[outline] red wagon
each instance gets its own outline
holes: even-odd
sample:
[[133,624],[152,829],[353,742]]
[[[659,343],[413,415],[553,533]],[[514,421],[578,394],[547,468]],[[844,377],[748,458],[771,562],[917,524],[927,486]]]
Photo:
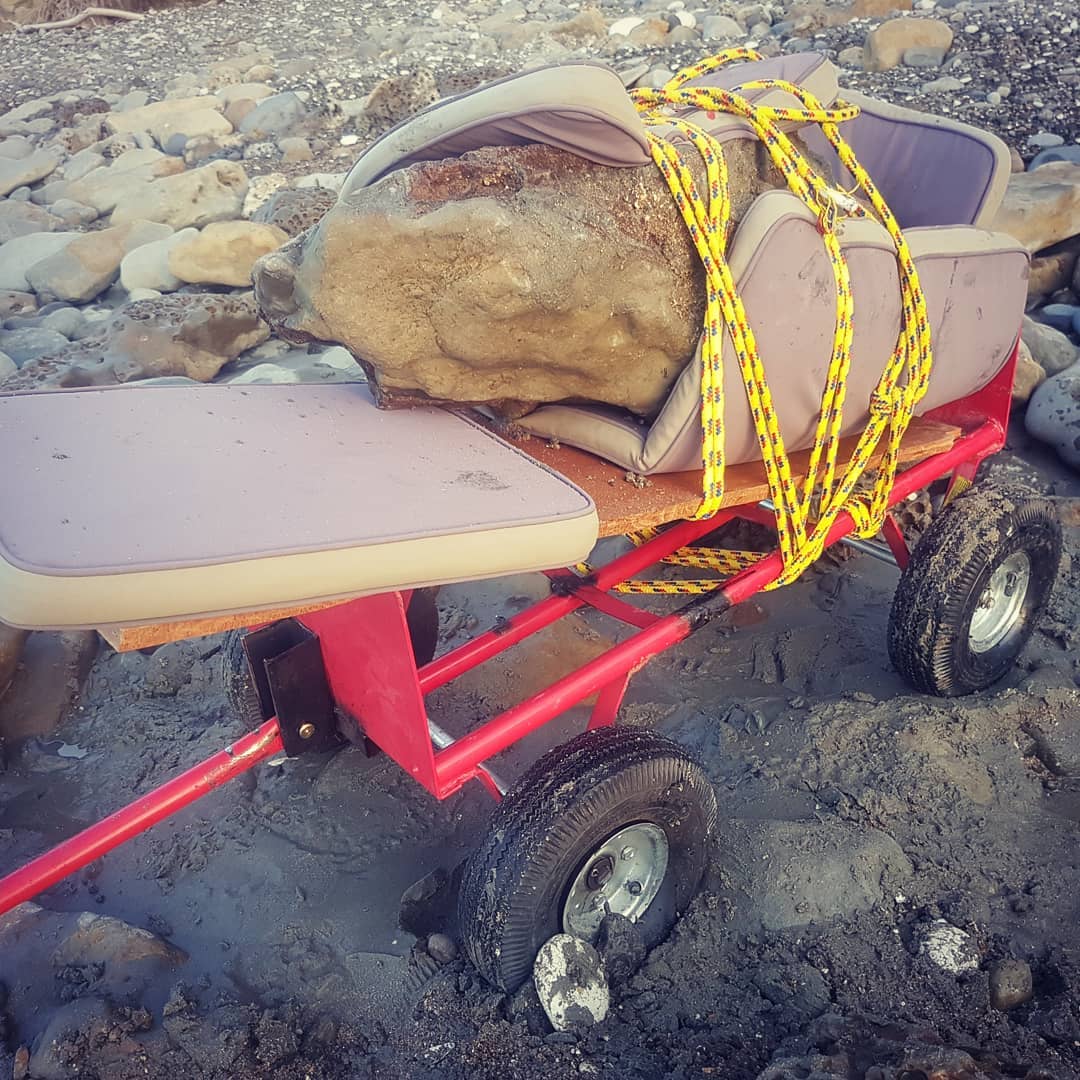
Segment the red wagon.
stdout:
[[[725,506],[709,520],[692,520],[700,494],[700,473],[667,473],[640,489],[595,457],[533,439],[512,447],[464,417],[433,410],[382,414],[361,385],[155,388],[0,397],[0,455],[11,464],[0,486],[0,617],[29,626],[97,625],[117,649],[133,649],[243,627],[248,668],[238,671],[235,690],[253,729],[231,746],[0,880],[0,913],[29,898],[230,779],[274,756],[327,750],[345,740],[377,746],[440,800],[476,779],[499,801],[488,833],[468,863],[460,895],[461,935],[478,970],[505,989],[525,979],[539,945],[560,929],[589,938],[609,910],[640,920],[654,937],[664,933],[698,888],[716,808],[711,786],[687,752],[659,735],[614,724],[629,678],[648,661],[775,581],[783,567],[777,551],[665,615],[619,598],[614,589],[736,518],[770,525],[763,469],[757,464],[729,468]],[[908,430],[889,506],[938,481],[946,481],[945,506],[911,552],[891,516],[877,541],[852,541],[852,519],[841,515],[828,542],[853,542],[901,570],[887,642],[894,662],[917,690],[950,695],[985,688],[1006,673],[1021,651],[1052,588],[1060,554],[1060,527],[1047,500],[1004,492],[965,493],[983,459],[1004,445],[1016,352],[981,391],[916,419]],[[455,740],[428,718],[426,695],[571,613],[589,607],[634,629],[628,637],[543,690]],[[539,568],[549,562],[550,596],[438,657],[433,584]],[[549,752],[508,792],[488,764],[502,749],[595,694],[587,732]],[[648,528],[656,536],[586,573],[556,566],[583,558],[597,538]],[[213,473],[225,447],[232,447],[228,483]],[[297,458],[304,439],[319,438],[320,457]],[[791,463],[797,476],[807,456],[796,454]]]

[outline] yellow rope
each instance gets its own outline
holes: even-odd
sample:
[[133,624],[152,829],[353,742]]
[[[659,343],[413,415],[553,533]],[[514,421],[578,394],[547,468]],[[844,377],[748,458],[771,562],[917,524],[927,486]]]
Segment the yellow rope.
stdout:
[[[769,486],[784,569],[769,589],[795,581],[822,553],[827,534],[841,512],[851,513],[858,536],[868,538],[879,532],[888,511],[888,498],[899,462],[900,443],[929,379],[932,355],[925,302],[909,247],[892,212],[840,133],[837,125],[858,116],[858,108],[841,102],[829,109],[803,88],[781,80],[753,80],[738,90],[781,90],[793,96],[802,108],[754,106],[740,92],[685,84],[732,61],[761,59],[757,53],[742,47],[724,52],[682,70],[662,88],[630,91],[646,129],[652,157],[665,178],[706,272],[707,303],[702,342],[703,497],[695,518],[711,518],[723,505],[725,468],[723,414],[723,331],[730,337],[751,410]],[[671,107],[729,113],[748,122],[793,191],[816,215],[835,279],[837,302],[834,342],[806,477],[800,487],[795,483],[756,342],[726,257],[731,212],[727,168],[720,142],[698,126],[673,114]],[[845,469],[838,475],[837,459],[852,344],[854,310],[850,276],[836,227],[847,216],[866,216],[867,210],[818,176],[778,125],[789,122],[818,125],[874,211],[896,245],[902,298],[903,322],[896,346],[869,402],[869,420]],[[728,577],[761,558],[762,554],[689,547],[663,560],[669,564],[709,569]],[[698,581],[631,581],[616,587],[617,591],[637,593],[700,593],[720,586],[722,579]],[[708,190],[704,199],[674,142],[650,129],[669,128],[689,141],[705,162]],[[883,439],[885,444],[876,479],[869,491],[855,489]],[[639,545],[649,536],[631,536]]]

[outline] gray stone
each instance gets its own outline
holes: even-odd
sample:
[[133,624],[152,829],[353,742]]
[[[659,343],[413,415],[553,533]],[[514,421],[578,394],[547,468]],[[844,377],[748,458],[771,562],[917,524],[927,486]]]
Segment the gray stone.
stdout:
[[120,266],[120,284],[132,294],[135,290],[152,290],[158,294],[172,292],[180,288],[183,282],[170,272],[168,265],[169,255],[173,247],[198,237],[198,230],[186,227],[165,238],[142,245],[124,256]]
[[862,46],[851,46],[840,51],[837,58],[839,64],[843,66],[858,69],[862,68],[864,52]]
[[69,159],[63,167],[63,180],[73,182],[83,178],[95,169],[104,166],[106,162],[104,156],[93,150],[87,149],[80,152]]
[[73,229],[90,224],[101,215],[95,208],[71,199],[63,198],[49,205],[49,212],[56,217],[69,229]]
[[291,91],[286,91],[266,98],[259,102],[254,109],[240,121],[239,129],[243,134],[260,137],[285,135],[304,121],[308,113],[304,103],[297,94]]
[[0,245],[18,237],[35,233],[52,231],[64,224],[61,219],[32,203],[17,202],[3,199],[0,203]]
[[[17,370],[17,366],[12,358],[4,352],[0,352],[0,384]],[[0,637],[2,637],[7,628],[0,626]],[[6,681],[0,688],[0,694],[6,687]]]
[[1063,146],[1065,141],[1061,135],[1044,131],[1041,131],[1028,137],[1028,144],[1041,149],[1046,149],[1057,148]]
[[568,934],[556,934],[541,946],[534,963],[534,979],[540,1002],[554,1029],[561,1032],[576,1026],[590,1026],[605,1020],[610,1004],[610,994],[599,954],[591,945]]
[[93,170],[81,179],[68,185],[63,193],[65,198],[91,206],[101,214],[112,212],[120,202],[144,193],[153,181],[183,172],[183,163],[167,156],[156,149],[131,149],[118,156],[111,165]]
[[1032,171],[1044,165],[1059,162],[1069,162],[1080,165],[1080,145],[1065,145],[1041,150],[1030,162],[1027,170]]
[[32,234],[17,237],[0,246],[0,288],[25,292],[31,290],[26,274],[37,262],[58,252],[83,234],[75,232],[49,232]]
[[69,342],[65,336],[53,330],[38,328],[25,328],[15,330],[0,332],[0,348],[20,368],[29,361],[55,352],[67,346]]
[[0,140],[0,158],[16,160],[26,158],[34,151],[34,143],[24,136],[17,135]]
[[250,296],[193,294],[129,303],[108,316],[99,333],[67,347],[47,360],[30,361],[8,382],[6,389],[33,389],[48,386],[83,386],[110,385],[148,378],[180,375],[209,382],[226,363],[269,338],[268,327],[260,320]]
[[1035,313],[1038,321],[1057,330],[1067,334],[1072,330],[1076,316],[1080,313],[1080,308],[1073,304],[1065,303],[1053,303],[1047,305]]
[[1044,382],[1033,394],[1025,414],[1025,428],[1031,436],[1052,446],[1063,460],[1075,468],[1080,470],[1080,362]]
[[127,112],[141,107],[147,104],[149,97],[148,91],[142,90],[132,90],[119,99],[113,107],[113,112]]
[[1025,316],[1023,320],[1022,338],[1030,350],[1033,358],[1048,375],[1055,375],[1074,364],[1077,359],[1077,349],[1064,334],[1051,326],[1045,325]]
[[26,102],[14,108],[0,116],[0,125],[15,123],[28,122],[52,112],[53,107],[52,100],[48,98],[38,98]]
[[37,302],[32,293],[5,289],[0,289],[0,320],[4,320],[10,317],[32,313],[37,310]]
[[961,80],[951,76],[943,76],[935,80],[925,83],[921,88],[923,93],[936,93],[955,92],[963,90],[966,84]]
[[85,302],[94,299],[117,279],[122,261],[126,254],[144,244],[164,239],[172,234],[171,226],[142,220],[85,234],[27,270],[27,279],[39,296],[66,301]]
[[126,195],[117,203],[112,219],[115,225],[142,219],[166,223],[177,229],[193,226],[200,228],[212,222],[233,219],[240,216],[248,186],[248,178],[243,168],[237,163],[220,161],[186,172],[156,180]]
[[915,46],[905,50],[903,56],[903,66],[924,68],[935,67],[941,67],[948,49],[942,47],[926,46]]
[[704,41],[711,42],[728,41],[745,38],[745,32],[742,26],[732,17],[725,15],[708,15],[701,22],[701,36]]
[[56,169],[61,159],[56,153],[40,149],[21,159],[0,158],[0,196],[5,196],[19,187],[32,184],[46,177]]
[[28,1066],[30,1075],[37,1080],[70,1080],[78,1073],[70,1067],[66,1050],[73,1035],[83,1039],[95,1036],[106,1041],[112,1013],[106,1001],[96,997],[84,997],[63,1005],[52,1014],[43,1032],[34,1042]]

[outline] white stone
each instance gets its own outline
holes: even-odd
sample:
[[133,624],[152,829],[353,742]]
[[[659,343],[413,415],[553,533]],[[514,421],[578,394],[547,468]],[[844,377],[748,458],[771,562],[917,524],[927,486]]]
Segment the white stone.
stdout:
[[344,183],[347,173],[319,173],[307,175],[296,182],[295,187],[300,188],[322,188],[333,191],[340,191]]
[[644,19],[634,16],[628,16],[617,20],[611,24],[608,30],[609,35],[615,35],[628,36],[634,29],[644,24]]
[[272,363],[261,363],[242,372],[238,375],[224,381],[234,384],[271,384],[300,383],[300,377],[296,372]]
[[242,208],[242,216],[249,219],[263,204],[267,202],[276,191],[288,184],[288,177],[282,173],[272,173],[252,178]]
[[610,1003],[609,990],[599,955],[591,945],[569,934],[556,934],[540,948],[534,964],[534,979],[539,999],[554,1029],[561,1032],[572,1026],[601,1022],[606,1017]]
[[5,379],[14,374],[17,369],[15,363],[6,353],[0,352],[0,384]]
[[178,290],[183,283],[168,270],[168,258],[172,247],[198,236],[198,229],[185,228],[166,238],[143,245],[126,254],[120,265],[120,284],[129,292],[151,290],[157,295]]
[[106,128],[114,134],[148,131],[166,119],[195,111],[219,108],[220,103],[218,99],[210,95],[195,97],[187,97],[157,102],[121,112],[110,112],[106,118]]
[[941,969],[951,974],[957,975],[976,970],[980,961],[978,952],[969,934],[941,919],[937,919],[931,926],[924,931],[920,945],[920,953],[926,955]]

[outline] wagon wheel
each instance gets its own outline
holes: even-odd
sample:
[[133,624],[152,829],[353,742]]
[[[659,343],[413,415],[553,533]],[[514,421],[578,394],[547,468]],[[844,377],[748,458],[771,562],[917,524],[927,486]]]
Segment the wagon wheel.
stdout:
[[958,696],[986,688],[1003,676],[1012,667],[1031,635],[1052,591],[1061,556],[1061,527],[1052,503],[1021,489],[996,488],[983,484],[960,496],[935,518],[916,546],[897,588],[891,611],[888,634],[889,654],[895,666],[916,690],[941,696]]
[[[255,688],[242,643],[245,631],[237,630],[228,633],[221,650],[223,674],[226,696],[233,714],[244,722],[245,727],[254,728],[262,724],[264,718],[258,694]],[[439,628],[437,602],[438,588],[426,588],[413,591],[406,613],[407,622],[417,667],[422,666],[432,659],[437,648]]]
[[664,938],[697,891],[704,870],[708,838],[716,822],[715,792],[699,765],[678,745],[652,732],[638,729],[607,728],[588,731],[545,755],[525,775],[495,810],[486,840],[466,864],[459,899],[459,920],[466,951],[481,974],[504,990],[513,991],[529,976],[539,946],[560,931],[593,940],[606,913],[618,913],[638,923],[650,948]]

